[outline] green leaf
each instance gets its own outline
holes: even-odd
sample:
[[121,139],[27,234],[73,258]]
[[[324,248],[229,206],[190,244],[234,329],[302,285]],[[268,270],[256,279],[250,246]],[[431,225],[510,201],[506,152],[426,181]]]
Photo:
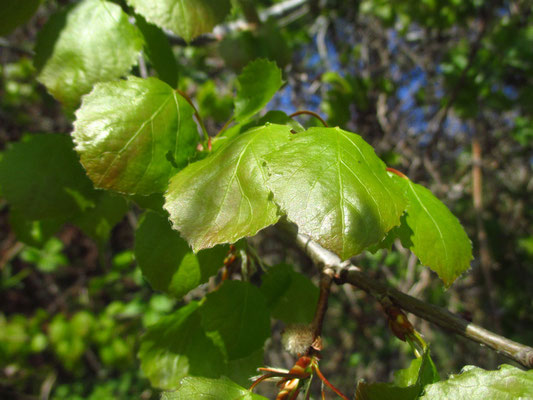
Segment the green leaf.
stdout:
[[19,211],[16,207],[11,207],[9,211],[9,223],[18,240],[30,246],[37,247],[42,247],[51,237],[57,233],[65,222],[65,218],[33,220],[27,218],[24,212]]
[[267,125],[251,130],[234,138],[221,146],[218,150],[202,160],[189,165],[172,178],[166,196],[165,208],[169,213],[174,229],[178,230],[192,247],[196,251],[226,242],[233,243],[246,236],[253,236],[260,230],[278,221],[279,217],[276,205],[270,199],[271,195],[266,185],[266,171],[261,159],[263,155],[286,143],[291,135],[289,126]]
[[121,196],[115,195],[111,193],[100,191],[93,207],[89,208],[72,219],[70,222],[77,226],[86,234],[102,244],[108,240],[112,229],[121,221],[128,211],[128,205],[125,199]]
[[70,6],[51,17],[38,35],[36,47],[35,65],[39,72],[38,80],[44,84],[53,96],[70,108],[74,108],[79,104],[79,100],[82,95],[89,92],[95,83],[113,80],[126,74],[137,61],[143,45],[143,39],[137,28],[128,21],[128,15],[124,13],[119,5],[103,0],[84,0]]
[[218,290],[207,295],[206,300],[200,311],[202,316],[202,325],[218,346],[224,349],[230,361],[245,357],[262,348],[266,339],[270,336],[270,315],[264,297],[258,288],[246,282],[240,281],[226,281]]
[[94,205],[97,195],[78,160],[70,137],[66,135],[54,134],[27,135],[19,142],[14,144],[5,151],[0,162],[0,183],[4,198],[29,220],[56,219],[67,218]]
[[233,381],[248,388],[251,383],[250,378],[257,375],[257,369],[263,365],[264,365],[264,349],[260,347],[260,349],[245,357],[233,360],[227,362],[227,369],[226,376]]
[[527,399],[533,398],[533,370],[525,371],[509,365],[504,364],[497,371],[487,371],[477,367],[471,366],[464,367],[461,374],[455,375],[451,375],[448,380],[443,381],[426,386],[424,394],[419,398],[422,400],[445,399],[463,400],[504,400]]
[[168,85],[155,78],[142,79],[130,76],[127,81],[110,82],[98,84],[90,94],[84,97],[82,106],[76,113],[75,129],[73,135],[83,165],[96,187],[114,190],[122,193],[146,195],[166,190],[168,179],[187,163],[194,153],[199,138],[196,125],[192,117],[193,113],[192,107]]
[[200,112],[202,116],[212,118],[217,122],[226,122],[231,116],[233,109],[233,94],[226,92],[222,93],[213,80],[208,80],[198,88],[196,98]]
[[391,233],[400,237],[403,246],[413,251],[423,264],[435,271],[447,286],[451,285],[455,279],[468,269],[473,256],[471,243],[466,233],[458,220],[441,201],[432,194],[430,190],[409,180],[394,175],[394,179],[403,186],[409,201],[405,216],[402,218],[402,225]]
[[214,379],[187,377],[182,380],[180,388],[174,392],[164,392],[160,400],[186,400],[199,399],[222,400],[261,400],[266,399],[265,397],[255,394],[227,379]]
[[440,378],[433,361],[430,356],[429,349],[421,357],[413,360],[408,368],[399,370],[395,374],[394,382],[397,386],[406,387],[414,385],[418,385],[422,387],[428,384],[438,382]]
[[166,35],[159,27],[149,23],[140,15],[135,15],[136,23],[144,37],[145,43],[144,50],[152,65],[161,80],[165,82],[173,88],[177,88],[178,78],[178,66],[173,52]]
[[387,400],[391,399],[406,400],[416,400],[423,391],[425,386],[438,381],[439,377],[434,364],[427,350],[423,356],[412,361],[410,366],[406,369],[400,370],[396,374],[394,383],[370,383],[360,380],[357,386],[355,400]]
[[290,265],[284,264],[280,264],[269,269],[262,279],[261,291],[266,298],[273,317],[282,321],[287,324],[298,323],[309,323],[312,321],[319,295],[319,289],[305,276],[295,271]]
[[141,208],[153,211],[166,216],[168,215],[164,209],[163,211],[164,199],[163,194],[159,193],[154,193],[150,195],[134,195],[128,196],[128,199],[132,201],[137,204]]
[[262,109],[267,104],[283,83],[281,71],[274,62],[269,61],[265,59],[259,59],[252,62],[245,67],[237,79],[237,93],[235,99],[235,120],[240,121],[248,119]]
[[18,26],[24,24],[35,13],[41,2],[41,0],[27,0],[23,1],[17,0],[3,0],[2,5],[2,11],[0,14],[0,37],[8,34]]
[[274,201],[286,212],[289,219],[298,225],[299,231],[345,259],[356,255],[367,247],[380,241],[389,230],[400,223],[400,218],[407,204],[404,196],[386,172],[384,163],[375,155],[373,148],[358,135],[336,128],[312,128],[306,131],[293,135],[289,143],[264,157],[269,172],[268,185],[274,195]]
[[193,253],[186,241],[182,239],[176,231],[172,230],[167,218],[154,212],[147,212],[143,217],[136,232],[135,249],[135,256],[144,276],[155,290],[163,291],[175,297],[180,298],[199,285],[205,282],[223,266],[223,262],[228,250],[227,246],[218,246],[212,249],[203,250],[197,254]]
[[141,361],[141,368],[153,386],[162,389],[174,389],[179,386],[181,379],[189,375],[209,377],[217,377],[224,373],[225,369],[224,359],[220,351],[206,335],[201,325],[201,320],[198,302],[192,302],[170,315],[162,318],[158,323],[149,327],[146,333],[142,338],[138,356]]
[[47,272],[52,272],[58,269],[59,267],[68,265],[69,261],[62,251],[64,247],[63,243],[58,238],[51,238],[40,248],[25,247],[21,254],[21,259],[27,262],[35,264],[40,271]]
[[216,25],[223,21],[230,10],[231,5],[229,0],[154,0],[148,2],[144,0],[128,0],[128,2],[135,10],[149,21],[159,26],[170,30],[182,37],[185,41],[189,42],[194,38],[204,33],[210,32]]

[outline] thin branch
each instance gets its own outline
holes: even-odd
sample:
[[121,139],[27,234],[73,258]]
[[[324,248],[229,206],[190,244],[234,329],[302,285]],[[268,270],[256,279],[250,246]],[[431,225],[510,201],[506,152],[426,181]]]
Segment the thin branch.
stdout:
[[198,122],[199,123],[205,140],[209,138],[206,128],[200,115],[196,107],[189,96],[184,92],[176,88],[176,92],[181,96],[190,104],[194,111],[194,114]]
[[289,115],[289,118],[293,118],[296,116],[306,114],[304,115],[309,115],[314,117],[320,121],[325,127],[328,127],[328,125],[324,119],[318,114],[312,111],[306,110],[300,110]]
[[333,281],[333,274],[331,270],[324,270],[321,275],[320,284],[320,293],[313,321],[312,320],[311,328],[313,331],[313,342],[318,339],[321,335],[325,314],[327,310],[330,291],[331,285]]
[[472,189],[473,203],[476,216],[476,224],[479,249],[479,260],[485,283],[486,295],[487,295],[491,313],[491,319],[497,331],[502,332],[501,324],[496,311],[497,310],[496,301],[494,297],[495,293],[493,280],[491,270],[492,263],[488,241],[487,233],[484,226],[483,217],[483,194],[482,171],[482,147],[480,142],[479,133],[475,130],[472,140]]
[[335,282],[339,284],[349,283],[365,291],[377,299],[382,300],[386,297],[390,298],[392,302],[402,309],[439,326],[444,329],[460,335],[480,344],[484,345],[529,369],[533,368],[533,348],[496,334],[479,326],[469,322],[445,309],[436,306],[417,299],[387,285],[369,277],[358,268],[348,261],[343,261],[335,254],[325,249],[302,234],[298,234],[295,239],[299,247],[323,270],[330,269],[334,271],[336,275]]

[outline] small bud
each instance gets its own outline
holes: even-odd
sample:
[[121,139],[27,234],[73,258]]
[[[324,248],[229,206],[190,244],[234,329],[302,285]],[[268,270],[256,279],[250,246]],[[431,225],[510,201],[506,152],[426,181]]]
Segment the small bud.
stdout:
[[300,355],[306,352],[309,347],[313,344],[313,331],[309,325],[299,324],[295,324],[293,325],[289,325],[282,334],[282,343],[285,350],[294,355]]

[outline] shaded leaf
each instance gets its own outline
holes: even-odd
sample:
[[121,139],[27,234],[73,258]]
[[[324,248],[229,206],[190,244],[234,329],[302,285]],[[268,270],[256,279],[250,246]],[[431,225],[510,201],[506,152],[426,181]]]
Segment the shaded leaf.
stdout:
[[451,375],[448,380],[439,382],[426,386],[424,394],[419,398],[423,400],[445,399],[464,400],[505,400],[528,399],[533,398],[533,370],[525,371],[509,365],[504,364],[497,371],[489,371],[473,366],[468,366],[464,367],[461,374]]
[[408,368],[399,370],[395,374],[394,382],[397,386],[404,387],[415,385],[419,385],[422,387],[428,384],[434,383],[439,381],[440,377],[435,366],[433,361],[430,356],[429,349],[421,357],[413,360]]
[[138,356],[141,361],[141,367],[153,386],[162,389],[174,389],[179,386],[181,379],[189,375],[209,377],[217,377],[224,373],[225,369],[224,359],[219,350],[206,335],[201,326],[201,321],[198,303],[192,302],[170,315],[162,318],[158,323],[149,327],[146,333],[142,338]]
[[95,205],[81,213],[70,221],[81,229],[84,233],[103,244],[108,240],[112,229],[119,223],[126,214],[128,210],[128,205],[126,201],[123,197],[108,192],[100,191],[95,201]]
[[245,357],[262,348],[266,339],[270,336],[270,315],[264,297],[258,288],[246,282],[238,281],[226,281],[218,290],[207,295],[206,300],[201,309],[203,327],[219,346],[225,350],[229,360],[234,360]]
[[246,387],[250,386],[251,382],[250,378],[257,375],[257,368],[261,367],[264,363],[264,349],[260,347],[260,349],[245,357],[233,360],[227,362],[227,371],[226,376],[233,381],[238,384]]
[[167,216],[168,215],[164,209],[163,211],[164,199],[163,194],[159,193],[154,193],[150,195],[134,195],[128,196],[128,199],[136,203],[139,207],[159,213],[159,214]]
[[264,59],[259,59],[252,62],[245,67],[237,79],[237,94],[235,98],[235,120],[240,121],[248,119],[262,109],[267,104],[283,83],[280,70],[275,63]]
[[298,225],[299,231],[316,241],[324,247],[338,254],[343,260],[359,253],[367,247],[380,241],[390,229],[400,223],[400,218],[407,204],[405,197],[385,171],[385,165],[375,154],[373,148],[358,135],[336,128],[312,128],[306,131],[293,135],[289,143],[265,156],[269,176],[267,184],[274,194],[274,201],[286,212],[289,219]]
[[193,253],[186,241],[182,239],[176,231],[172,230],[167,217],[149,211],[143,217],[136,232],[135,245],[135,256],[144,276],[155,290],[163,291],[175,297],[180,298],[199,285],[205,282],[223,266],[223,262],[228,250],[227,246],[218,246],[212,249],[203,250],[197,254]]
[[189,243],[195,251],[226,242],[233,243],[243,237],[255,235],[259,230],[277,222],[279,218],[276,205],[270,200],[270,192],[266,186],[266,171],[260,157],[287,142],[291,135],[289,126],[267,125],[251,130],[230,140],[204,159],[189,165],[172,178],[166,196],[165,208],[169,213],[173,226]]
[[447,286],[451,285],[455,279],[468,269],[472,258],[472,245],[466,233],[458,220],[441,201],[432,194],[430,190],[407,179],[400,178],[394,175],[394,179],[402,185],[409,200],[405,216],[402,218],[402,225],[391,233],[400,238],[403,246],[413,251],[423,264],[435,271]]
[[159,78],[173,88],[177,88],[178,78],[178,66],[171,46],[164,32],[158,27],[149,23],[140,15],[135,16],[137,25],[143,35],[145,43],[144,48],[146,56],[148,57]]
[[0,37],[8,34],[18,26],[24,24],[36,11],[42,0],[26,0],[21,2],[20,0],[3,0],[2,5],[2,11],[0,14]]
[[79,102],[81,96],[89,92],[95,83],[112,80],[127,74],[131,67],[136,63],[143,45],[143,39],[137,28],[128,22],[128,18],[119,5],[104,0],[84,0],[68,7],[51,17],[38,35],[36,47],[35,65],[39,72],[38,80],[44,84],[52,95],[69,108],[74,108]]
[[172,392],[164,392],[160,400],[183,400],[202,399],[204,398],[214,400],[261,400],[266,398],[253,393],[246,389],[227,379],[214,379],[187,377],[182,380],[180,388],[176,391]]
[[423,391],[425,386],[438,381],[439,377],[434,364],[427,350],[421,358],[414,359],[408,368],[400,370],[396,374],[394,383],[370,383],[360,380],[357,386],[355,400],[387,400],[391,399],[406,400],[416,400]]
[[266,298],[273,317],[282,321],[287,324],[298,323],[309,323],[312,321],[319,295],[319,289],[305,276],[295,271],[290,265],[284,264],[280,264],[269,269],[262,279],[261,291]]
[[193,113],[192,107],[168,85],[155,78],[142,79],[130,76],[127,81],[120,81],[98,84],[90,94],[84,97],[82,106],[76,113],[75,129],[73,135],[83,165],[96,187],[115,190],[122,193],[148,195],[157,192],[162,192],[166,189],[169,177],[186,164],[195,151],[195,146],[199,139],[196,125],[192,117]]
[[30,246],[37,247],[41,247],[54,235],[58,232],[65,222],[65,218],[53,219],[32,220],[27,218],[24,212],[19,211],[16,207],[11,207],[9,213],[9,223],[18,240]]
[[210,32],[216,25],[223,21],[230,10],[231,5],[229,0],[153,0],[149,2],[142,0],[128,0],[128,2],[135,10],[149,21],[159,26],[170,30],[182,37],[185,41],[189,42],[194,38],[204,33]]
[[54,219],[68,218],[83,210],[93,206],[98,195],[79,162],[70,137],[66,135],[54,134],[27,135],[19,142],[15,143],[5,151],[0,163],[0,184],[4,198],[10,203],[29,220]]

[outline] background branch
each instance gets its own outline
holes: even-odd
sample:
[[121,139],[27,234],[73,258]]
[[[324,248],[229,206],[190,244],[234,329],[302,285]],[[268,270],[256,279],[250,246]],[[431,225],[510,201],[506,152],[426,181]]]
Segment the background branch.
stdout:
[[417,299],[376,280],[372,279],[348,261],[343,261],[335,254],[325,249],[302,234],[298,234],[295,239],[298,245],[323,271],[330,269],[334,271],[336,276],[336,283],[341,284],[348,283],[358,287],[371,295],[381,302],[387,296],[392,302],[401,308],[423,319],[433,323],[444,329],[460,335],[480,344],[484,345],[501,354],[515,361],[528,369],[533,368],[533,348],[513,341],[474,324],[444,309]]

